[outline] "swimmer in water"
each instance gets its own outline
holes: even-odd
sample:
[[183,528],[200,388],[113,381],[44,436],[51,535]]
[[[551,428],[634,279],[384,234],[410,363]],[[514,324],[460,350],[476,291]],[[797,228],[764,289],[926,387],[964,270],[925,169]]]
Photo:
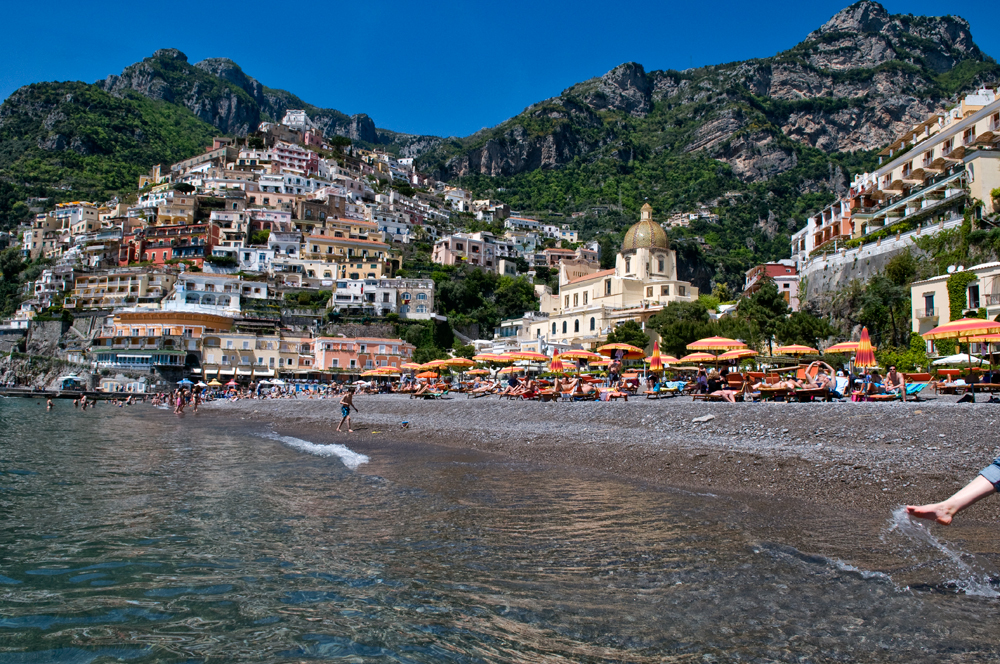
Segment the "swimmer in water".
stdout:
[[978,476],[951,497],[942,502],[918,506],[906,505],[907,512],[910,516],[932,520],[943,525],[949,525],[956,514],[982,499],[998,491],[1000,484],[1000,458],[997,458],[988,466],[982,470]]
[[47,399],[46,405],[46,409],[51,411],[53,407],[53,403],[51,399]]

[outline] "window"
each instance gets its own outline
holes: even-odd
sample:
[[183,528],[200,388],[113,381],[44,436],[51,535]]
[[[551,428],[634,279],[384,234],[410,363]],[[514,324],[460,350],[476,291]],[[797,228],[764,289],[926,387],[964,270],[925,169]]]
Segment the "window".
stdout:
[[557,325],[554,321],[552,324],[552,333],[553,335],[557,334]]
[[631,272],[631,262],[630,258],[626,258],[625,263],[625,270],[626,274]]
[[416,309],[416,313],[426,313],[427,309],[426,305],[417,305]]
[[214,364],[214,353],[207,353],[206,356],[206,363],[213,364]]
[[681,297],[685,297],[686,295],[686,287],[684,286],[678,286],[678,296]]
[[249,341],[243,341],[242,348],[245,350],[249,349]]
[[968,308],[973,309],[978,309],[980,305],[979,286],[978,283],[968,286]]
[[337,358],[333,358],[330,362],[330,367],[333,368],[338,368],[339,364],[339,360]]
[[416,298],[418,301],[423,300],[427,300],[427,294],[425,293],[418,293]]
[[925,312],[925,316],[934,316],[934,293],[924,295]]
[[612,294],[612,283],[610,279],[609,279],[605,281],[605,294],[609,296]]
[[591,317],[590,320],[590,328],[589,326],[590,331],[594,331],[596,328],[596,321],[595,317]]
[[647,287],[646,290],[646,296],[649,297],[653,297],[653,291],[654,291],[653,287]]
[[578,319],[574,321],[574,332],[579,332],[580,330],[580,326],[579,319]]
[[565,297],[565,308],[569,308],[570,304],[570,297],[571,296],[567,295]]
[[574,307],[579,305],[579,295],[577,294],[573,294],[573,305]]
[[661,286],[661,296],[669,296],[670,294],[670,289],[669,285],[663,285],[665,286]]
[[565,334],[567,333],[568,326],[567,325],[567,321],[563,321],[562,326],[562,333]]
[[356,360],[352,359],[350,361],[350,368],[355,368],[356,366]]
[[230,364],[229,363],[229,356],[225,354],[221,356],[221,364],[226,365]]
[[586,306],[588,302],[588,296],[589,292],[584,292],[583,295],[583,305]]
[[665,270],[665,261],[662,257],[658,259],[658,272],[663,273]]
[[226,343],[226,348],[229,349],[233,348],[233,341],[231,340],[227,340]]
[[241,356],[240,360],[242,365],[246,365],[250,364],[251,357],[247,356]]

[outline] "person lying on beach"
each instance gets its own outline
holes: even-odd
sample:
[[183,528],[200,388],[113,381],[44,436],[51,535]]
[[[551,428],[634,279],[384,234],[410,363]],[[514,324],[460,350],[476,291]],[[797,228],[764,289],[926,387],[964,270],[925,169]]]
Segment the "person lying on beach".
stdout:
[[990,465],[983,469],[977,477],[956,493],[944,501],[937,503],[917,506],[911,505],[906,505],[907,513],[911,516],[924,519],[933,520],[943,525],[949,525],[956,514],[982,499],[1000,490],[1000,458],[996,458]]
[[480,384],[478,380],[475,382],[471,390],[471,393],[476,394],[487,394],[492,392],[496,387],[487,381],[485,381]]
[[568,387],[562,391],[567,392],[573,396],[580,396],[592,394],[596,391],[593,386],[579,378],[577,378],[568,385]]

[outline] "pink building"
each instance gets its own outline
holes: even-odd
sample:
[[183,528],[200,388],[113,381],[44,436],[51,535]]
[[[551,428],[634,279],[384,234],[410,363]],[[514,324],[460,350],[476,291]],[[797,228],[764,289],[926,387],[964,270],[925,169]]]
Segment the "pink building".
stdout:
[[362,371],[382,366],[399,367],[404,363],[410,361],[415,347],[401,339],[327,337],[315,338],[315,354],[317,371],[355,370]]

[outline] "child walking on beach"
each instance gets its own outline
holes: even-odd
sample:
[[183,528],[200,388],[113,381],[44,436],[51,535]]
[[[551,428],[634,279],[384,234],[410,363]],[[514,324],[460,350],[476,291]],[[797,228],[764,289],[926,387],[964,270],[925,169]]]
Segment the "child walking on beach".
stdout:
[[353,406],[355,412],[359,412],[353,403],[353,398],[354,388],[350,386],[347,391],[340,400],[342,415],[342,419],[337,428],[337,432],[341,432],[341,428],[346,420],[348,428],[347,432],[352,433],[350,418],[350,411]]

